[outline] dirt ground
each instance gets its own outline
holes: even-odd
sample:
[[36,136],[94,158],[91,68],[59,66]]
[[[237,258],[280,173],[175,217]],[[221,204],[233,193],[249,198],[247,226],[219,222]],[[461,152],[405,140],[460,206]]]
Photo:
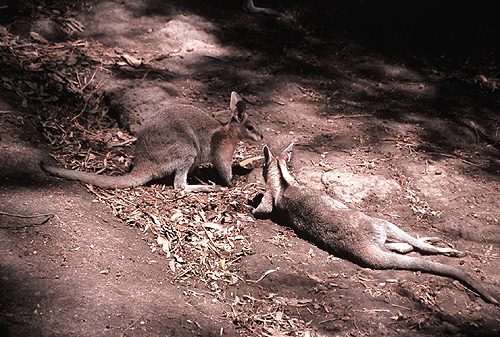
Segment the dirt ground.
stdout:
[[[467,253],[466,257],[422,256],[465,270],[500,295],[500,151],[500,108],[498,55],[493,10],[437,6],[432,2],[317,2],[269,0],[258,4],[279,10],[278,17],[243,13],[239,1],[156,1],[144,0],[60,1],[0,1],[0,336],[500,336],[500,311],[453,279],[407,271],[382,271],[366,269],[324,252],[273,221],[252,218],[249,206],[264,191],[259,160],[249,168],[238,167],[239,162],[259,156],[265,143],[276,153],[295,141],[291,170],[299,182],[324,191],[352,207],[391,221],[415,236],[438,236],[443,242]],[[41,159],[102,174],[124,174],[132,163],[135,132],[146,115],[172,102],[190,103],[214,112],[228,107],[230,91],[238,91],[247,102],[251,117],[259,122],[265,138],[261,143],[241,143],[234,158],[235,187],[217,192],[187,194],[173,190],[167,180],[132,189],[108,190],[50,177],[37,166]],[[209,166],[193,173],[193,181],[218,181]]]

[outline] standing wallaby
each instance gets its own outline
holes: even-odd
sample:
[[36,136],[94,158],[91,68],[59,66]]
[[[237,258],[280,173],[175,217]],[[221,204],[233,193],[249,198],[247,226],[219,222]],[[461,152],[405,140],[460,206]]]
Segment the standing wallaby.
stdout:
[[[266,190],[259,206],[252,213],[257,216],[269,216],[275,209],[277,218],[297,232],[330,253],[343,257],[362,266],[377,269],[398,269],[420,271],[453,278],[463,283],[481,295],[483,299],[499,306],[498,300],[488,290],[466,273],[454,267],[418,258],[393,253],[388,250],[404,253],[410,251],[415,248],[423,252],[456,256],[462,255],[459,251],[449,248],[439,248],[427,243],[430,238],[416,239],[388,221],[368,216],[359,211],[350,209],[342,203],[319,191],[298,185],[288,171],[286,161],[290,159],[293,143],[280,154],[279,158],[274,158],[266,145],[264,149],[265,162],[263,172],[266,185]],[[399,243],[385,243],[388,235],[403,242]]]
[[174,188],[190,191],[214,191],[220,188],[216,185],[187,185],[187,174],[201,164],[209,162],[213,164],[227,186],[232,186],[232,176],[231,167],[234,151],[239,140],[244,139],[261,140],[263,137],[257,125],[245,114],[245,103],[236,92],[232,92],[230,103],[233,117],[226,123],[220,123],[203,110],[191,105],[173,105],[155,113],[146,119],[138,133],[133,168],[130,173],[122,176],[106,176],[86,172],[69,170],[49,165],[43,162],[39,163],[43,170],[55,176],[82,182],[107,188],[122,188],[133,187],[145,184],[150,181],[174,174]]

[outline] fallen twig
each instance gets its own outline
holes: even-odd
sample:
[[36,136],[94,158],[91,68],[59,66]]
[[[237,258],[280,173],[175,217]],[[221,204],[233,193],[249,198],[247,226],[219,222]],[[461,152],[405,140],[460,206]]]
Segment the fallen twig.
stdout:
[[0,215],[13,217],[24,218],[29,218],[46,217],[43,221],[29,224],[25,225],[15,226],[0,226],[0,228],[16,229],[20,229],[44,224],[51,219],[57,215],[51,213],[45,214],[37,214],[31,215],[17,214],[4,212],[0,212]]
[[260,282],[263,279],[268,275],[279,270],[279,268],[275,269],[272,269],[265,272],[259,279],[254,281],[255,280],[247,280],[247,282],[256,283]]
[[134,138],[127,140],[124,141],[120,143],[111,145],[111,147],[119,147],[132,143],[136,142],[137,138],[134,137]]
[[328,116],[328,119],[336,119],[349,118],[353,118],[370,117],[375,117],[374,115],[368,114],[358,114],[356,115],[340,115]]
[[426,152],[427,154],[431,154],[438,155],[455,159],[457,159],[467,164],[474,165],[472,166],[480,167],[480,165],[467,160],[456,156],[444,153],[432,152]]
[[0,215],[8,216],[13,217],[28,218],[32,218],[46,216],[54,217],[56,215],[52,213],[43,214],[39,214],[27,215],[23,214],[9,213],[0,211]]

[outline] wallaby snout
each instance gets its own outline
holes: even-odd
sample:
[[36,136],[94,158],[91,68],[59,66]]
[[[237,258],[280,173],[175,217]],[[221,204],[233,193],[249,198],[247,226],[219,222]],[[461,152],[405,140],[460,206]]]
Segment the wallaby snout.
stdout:
[[263,139],[263,136],[258,127],[256,123],[255,123],[251,120],[247,118],[244,123],[241,129],[242,129],[242,133],[240,135],[241,139],[249,139],[254,141],[258,141]]

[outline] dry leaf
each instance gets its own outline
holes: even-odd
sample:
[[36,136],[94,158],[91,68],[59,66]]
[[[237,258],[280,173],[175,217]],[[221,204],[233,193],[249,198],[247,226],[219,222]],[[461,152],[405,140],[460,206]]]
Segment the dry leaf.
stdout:
[[162,246],[162,248],[163,252],[167,253],[167,257],[171,256],[170,255],[170,241],[162,236],[159,235],[157,238],[157,243]]
[[253,168],[255,167],[255,163],[260,160],[265,158],[262,156],[257,156],[249,158],[248,158],[244,160],[239,163],[240,166],[248,169]]
[[126,54],[125,54],[121,56],[128,64],[134,67],[138,67],[142,65],[142,59],[139,59],[133,56]]
[[42,65],[42,63],[40,62],[36,63],[32,63],[26,66],[27,69],[33,71],[38,70]]
[[286,298],[283,298],[283,303],[287,303],[285,304],[289,306],[301,307],[305,306],[312,302],[312,300],[308,299],[287,298]]
[[171,217],[170,219],[173,223],[174,222],[178,219],[183,217],[183,215],[181,211],[177,210],[176,211]]
[[50,42],[44,38],[44,37],[37,33],[33,31],[31,33],[30,31],[30,36],[37,42],[47,44]]
[[221,231],[222,230],[222,226],[216,223],[211,222],[207,222],[203,224],[204,226],[204,227],[213,229]]
[[175,272],[176,271],[175,262],[173,259],[169,261],[169,267],[172,272]]

